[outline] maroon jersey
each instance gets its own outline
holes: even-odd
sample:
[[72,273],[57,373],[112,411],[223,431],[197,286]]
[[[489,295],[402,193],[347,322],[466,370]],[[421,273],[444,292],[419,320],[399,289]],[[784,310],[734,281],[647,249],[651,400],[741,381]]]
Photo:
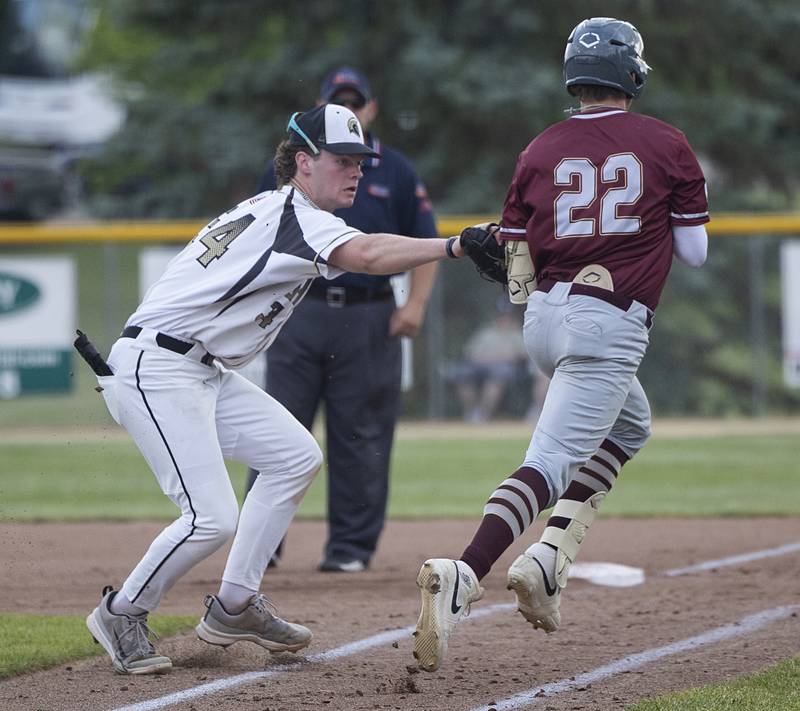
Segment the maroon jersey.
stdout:
[[600,264],[611,272],[615,291],[655,309],[671,265],[673,253],[672,225],[699,225],[709,221],[705,178],[683,132],[654,118],[617,109],[601,109],[575,115],[543,131],[520,155],[504,206],[500,238],[527,238],[538,280],[571,281],[585,265]]

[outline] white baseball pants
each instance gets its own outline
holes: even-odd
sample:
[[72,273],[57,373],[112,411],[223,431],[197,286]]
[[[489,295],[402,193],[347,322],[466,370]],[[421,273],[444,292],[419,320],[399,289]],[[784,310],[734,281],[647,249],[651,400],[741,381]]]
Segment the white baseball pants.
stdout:
[[[206,366],[188,354],[183,356],[160,347],[155,343],[155,331],[144,329],[136,339],[122,338],[115,343],[108,360],[115,376],[100,379],[111,415],[133,438],[156,477],[163,491],[180,509],[180,517],[162,531],[124,583],[121,591],[131,602],[150,611],[155,608],[163,596],[181,576],[229,540],[234,539],[222,580],[258,591],[268,561],[282,539],[306,491],[320,467],[323,456],[317,443],[283,406],[245,378],[218,365]],[[237,500],[222,458],[243,462],[260,473],[239,514]]]

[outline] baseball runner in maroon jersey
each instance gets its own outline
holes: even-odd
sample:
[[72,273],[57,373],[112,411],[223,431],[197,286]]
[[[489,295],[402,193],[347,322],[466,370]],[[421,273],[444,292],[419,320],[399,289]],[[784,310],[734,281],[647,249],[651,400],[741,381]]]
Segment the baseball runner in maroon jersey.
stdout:
[[[525,314],[524,337],[531,359],[552,381],[523,463],[492,492],[477,531],[459,560],[431,559],[423,564],[417,579],[423,606],[415,634],[415,655],[421,668],[432,671],[441,665],[453,627],[483,592],[478,584],[505,550],[531,525],[541,510],[554,506],[542,537],[514,561],[507,574],[507,587],[515,592],[520,613],[535,627],[551,633],[560,627],[560,595],[588,528],[622,468],[644,445],[650,434],[650,407],[636,374],[648,344],[648,333],[674,256],[691,266],[700,267],[706,259],[708,210],[705,179],[694,154],[681,131],[656,119],[628,112],[632,99],[639,96],[648,74],[640,33],[629,23],[609,18],[592,18],[577,25],[568,39],[564,64],[565,87],[580,101],[580,108],[565,120],[546,129],[520,154],[503,210],[500,241],[526,240],[530,258],[531,288]],[[508,264],[509,275],[521,272]]]

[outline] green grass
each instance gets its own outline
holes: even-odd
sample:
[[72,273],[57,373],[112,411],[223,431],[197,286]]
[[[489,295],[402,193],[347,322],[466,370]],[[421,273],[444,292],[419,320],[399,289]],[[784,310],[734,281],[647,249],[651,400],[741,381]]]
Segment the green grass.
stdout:
[[[603,506],[603,514],[629,516],[705,516],[800,515],[800,489],[797,485],[797,438],[791,435],[755,436],[653,440],[623,471],[619,483]],[[171,503],[160,491],[139,452],[130,441],[112,439],[93,442],[49,442],[33,444],[0,444],[0,521],[172,518],[176,511]],[[486,499],[500,481],[518,466],[528,442],[512,440],[400,439],[394,449],[389,516],[400,518],[450,517],[479,517]],[[325,474],[317,479],[298,513],[302,517],[325,516]],[[245,476],[244,466],[233,463],[229,468],[236,492],[241,494]]]
[[793,711],[800,709],[800,657],[795,657],[753,675],[727,682],[699,688],[691,689],[640,703],[627,707],[627,711]]
[[[797,437],[790,435],[684,439],[654,439],[622,472],[619,484],[603,506],[603,515],[647,516],[800,515],[800,489],[797,485]],[[390,514],[401,517],[458,517],[479,515],[488,496],[505,476],[519,466],[528,441],[467,440],[398,441],[395,449]]]
[[[0,679],[20,674],[49,668],[67,662],[106,653],[102,647],[94,643],[82,617],[68,616],[43,616],[8,614],[0,614],[0,639],[4,640],[0,648]],[[150,626],[160,637],[167,637],[191,628],[198,621],[194,617],[153,615]]]
[[603,515],[682,516],[796,515],[800,514],[800,488],[797,484],[800,471],[797,460],[798,440],[796,435],[754,436],[653,440],[622,472],[619,483],[603,506]]

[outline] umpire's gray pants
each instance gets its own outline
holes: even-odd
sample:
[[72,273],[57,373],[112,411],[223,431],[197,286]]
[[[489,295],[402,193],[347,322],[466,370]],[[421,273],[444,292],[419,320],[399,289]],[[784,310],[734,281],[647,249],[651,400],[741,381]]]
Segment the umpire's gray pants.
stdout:
[[650,434],[650,407],[636,374],[649,342],[647,323],[648,309],[635,300],[627,311],[592,296],[569,295],[570,283],[556,283],[548,293],[538,291],[529,296],[524,323],[524,338],[529,353],[534,362],[551,380],[546,400],[524,460],[524,466],[535,468],[545,476],[551,488],[551,505],[558,499],[577,470],[591,457],[607,437],[631,457],[644,445]]

